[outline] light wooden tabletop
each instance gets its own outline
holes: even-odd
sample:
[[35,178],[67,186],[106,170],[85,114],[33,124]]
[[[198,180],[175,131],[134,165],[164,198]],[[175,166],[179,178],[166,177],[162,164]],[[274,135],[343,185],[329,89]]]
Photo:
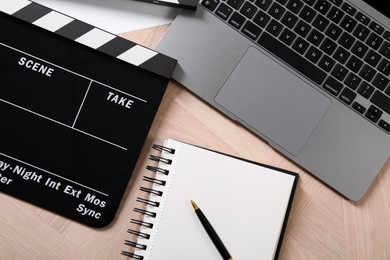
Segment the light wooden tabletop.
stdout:
[[[300,174],[300,181],[290,217],[281,253],[280,259],[368,259],[390,259],[390,161],[386,164],[367,194],[360,202],[351,202],[341,196],[284,157],[260,139],[212,108],[178,84],[171,81],[148,137],[114,222],[105,229],[93,229],[69,220],[4,194],[0,193],[0,259],[127,259],[119,253],[129,248],[122,243],[131,237],[126,230],[131,227],[130,219],[136,217],[136,213],[132,212],[141,182],[153,143],[162,143],[165,138],[173,138],[248,159],[294,171]],[[121,34],[124,37],[149,47],[154,48],[169,27],[167,25]]]

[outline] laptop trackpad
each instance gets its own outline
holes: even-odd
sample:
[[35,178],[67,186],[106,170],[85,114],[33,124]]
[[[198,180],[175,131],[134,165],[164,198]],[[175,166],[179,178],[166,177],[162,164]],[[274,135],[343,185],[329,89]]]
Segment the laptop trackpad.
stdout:
[[331,100],[299,78],[294,75],[261,52],[251,46],[246,52],[219,92],[215,99],[223,107],[242,120],[251,127],[267,137],[293,155],[297,155],[331,104]]

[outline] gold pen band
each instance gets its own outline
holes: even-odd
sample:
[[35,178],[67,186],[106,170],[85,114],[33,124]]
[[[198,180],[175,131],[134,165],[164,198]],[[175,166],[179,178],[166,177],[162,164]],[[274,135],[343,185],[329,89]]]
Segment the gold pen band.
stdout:
[[[195,210],[199,209],[199,208],[195,202],[191,200],[191,203],[194,209]],[[230,260],[230,259],[229,258],[229,260]]]

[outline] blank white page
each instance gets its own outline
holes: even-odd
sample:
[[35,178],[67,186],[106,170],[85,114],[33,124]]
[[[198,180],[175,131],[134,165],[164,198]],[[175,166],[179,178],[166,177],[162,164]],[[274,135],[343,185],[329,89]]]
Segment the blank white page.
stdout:
[[146,259],[158,260],[175,259],[197,260],[202,259],[221,259],[220,255],[198,219],[189,201],[194,199],[213,226],[233,258],[237,260],[273,259],[278,243],[296,176],[207,150],[173,140],[167,140],[165,146],[175,149],[174,155],[162,151],[161,157],[173,159],[172,165],[166,166],[160,163],[159,166],[170,170],[167,180],[167,185],[159,190],[164,191],[162,199],[154,195],[149,199],[161,201],[156,220],[146,216],[145,221],[151,221],[155,222],[151,238],[147,241],[140,239],[139,243],[147,243]]

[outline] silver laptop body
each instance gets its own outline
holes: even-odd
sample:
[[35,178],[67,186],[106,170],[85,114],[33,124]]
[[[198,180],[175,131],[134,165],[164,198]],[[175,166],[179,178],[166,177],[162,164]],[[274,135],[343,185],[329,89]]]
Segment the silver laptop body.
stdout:
[[[303,62],[295,55],[286,54],[290,60],[288,64],[281,57],[270,52],[269,49],[285,48],[292,49],[294,44],[282,46],[271,41],[273,26],[262,28],[258,36],[251,32],[251,27],[237,31],[234,27],[240,27],[239,19],[233,21],[232,14],[237,12],[244,16],[253,11],[247,7],[257,6],[254,11],[268,12],[260,7],[264,4],[271,5],[275,2],[270,18],[282,24],[283,16],[276,18],[279,11],[284,11],[284,15],[295,6],[286,1],[257,0],[236,10],[229,5],[237,4],[237,0],[206,0],[205,5],[222,3],[226,5],[217,16],[200,3],[196,12],[182,10],[159,45],[157,50],[179,60],[173,78],[191,91],[234,120],[239,122],[265,140],[276,149],[347,198],[356,201],[362,198],[388,158],[390,151],[389,125],[390,121],[390,104],[384,104],[387,87],[367,87],[373,94],[368,99],[362,86],[358,86],[355,91],[361,91],[356,94],[351,94],[352,86],[336,82],[331,74],[332,70],[326,71],[329,64],[325,60],[311,61],[318,69],[312,73],[306,71],[307,62]],[[357,0],[350,0],[347,4],[355,9],[354,17],[359,11],[361,22],[372,21],[383,27],[385,31],[390,31],[390,20],[365,2]],[[347,53],[329,54],[330,58],[337,56],[334,66],[339,64],[363,78],[360,84],[372,85],[366,75],[356,70],[349,60],[343,62],[343,54],[365,61],[352,53],[352,45]],[[322,14],[319,4],[304,0],[299,1],[300,7],[315,10],[315,15]],[[384,63],[387,59],[381,62],[382,80],[386,85],[388,76]],[[304,39],[319,50],[321,45],[316,46],[312,44],[317,39],[305,37],[295,33],[298,38]],[[330,7],[345,2],[329,0]],[[353,31],[348,33],[348,24],[342,23],[348,35],[353,35]],[[224,12],[230,13],[231,17],[225,17]],[[315,58],[316,53],[312,52],[310,58]],[[387,33],[382,39],[387,42]],[[290,32],[299,31],[291,27]],[[284,40],[289,40],[284,33]],[[382,102],[379,108],[377,102]],[[322,16],[327,17],[325,11]],[[255,42],[249,38],[256,38]],[[380,84],[376,78],[376,85]],[[375,101],[373,106],[371,99]]]

